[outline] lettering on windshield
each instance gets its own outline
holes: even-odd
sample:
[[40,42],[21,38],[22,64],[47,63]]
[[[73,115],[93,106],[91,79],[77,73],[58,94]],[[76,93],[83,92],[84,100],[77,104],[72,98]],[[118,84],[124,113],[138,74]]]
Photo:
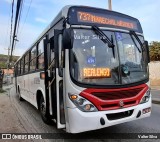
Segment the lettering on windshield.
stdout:
[[95,64],[96,62],[96,58],[91,56],[87,58],[87,64]]
[[116,34],[116,38],[119,42],[120,41],[123,39],[122,34],[123,33],[118,32],[114,33]]

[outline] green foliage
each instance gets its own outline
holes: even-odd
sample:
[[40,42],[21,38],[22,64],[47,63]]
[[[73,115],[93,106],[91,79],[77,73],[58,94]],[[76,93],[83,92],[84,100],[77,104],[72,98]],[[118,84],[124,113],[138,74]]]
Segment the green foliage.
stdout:
[[[8,55],[6,55],[0,54],[0,68],[7,68]],[[14,64],[18,59],[20,57],[16,56],[13,56],[12,61]]]
[[7,67],[5,63],[4,62],[0,62],[0,68],[6,68]]
[[160,42],[156,41],[153,41],[149,46],[150,46],[150,57],[151,61],[160,61]]
[[6,91],[0,88],[0,93],[2,93],[6,92]]

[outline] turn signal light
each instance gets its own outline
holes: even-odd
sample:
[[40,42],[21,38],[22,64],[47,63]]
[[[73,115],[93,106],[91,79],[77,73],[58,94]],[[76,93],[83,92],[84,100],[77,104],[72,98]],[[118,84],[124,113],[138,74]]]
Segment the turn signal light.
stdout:
[[43,72],[40,73],[40,78],[43,79],[45,79],[45,73]]
[[73,100],[75,100],[79,97],[76,95],[70,95],[70,98]]

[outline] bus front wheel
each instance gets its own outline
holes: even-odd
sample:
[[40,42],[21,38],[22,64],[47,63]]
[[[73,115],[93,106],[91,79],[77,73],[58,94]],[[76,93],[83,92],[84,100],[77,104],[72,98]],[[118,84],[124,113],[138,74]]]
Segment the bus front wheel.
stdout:
[[41,96],[40,103],[40,111],[43,122],[49,125],[50,123],[51,125],[52,121],[50,118],[49,114],[46,113],[46,107],[45,102],[43,96]]

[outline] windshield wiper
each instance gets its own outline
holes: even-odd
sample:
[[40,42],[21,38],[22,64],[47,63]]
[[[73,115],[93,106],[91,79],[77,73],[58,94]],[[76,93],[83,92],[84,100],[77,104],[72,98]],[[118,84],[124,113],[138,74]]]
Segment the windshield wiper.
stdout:
[[[130,31],[130,34],[132,39],[140,53],[144,51],[143,44],[138,36],[135,32],[136,31]],[[132,38],[132,34],[138,42],[141,48],[141,50],[140,50],[135,41],[133,37]]]
[[113,38],[111,34],[111,41],[109,38],[105,33],[96,26],[92,26],[93,31],[98,35],[99,35],[101,40],[106,44],[108,44],[108,47],[111,48],[112,48],[113,57],[115,58],[115,53],[114,49],[115,45],[113,43]]

